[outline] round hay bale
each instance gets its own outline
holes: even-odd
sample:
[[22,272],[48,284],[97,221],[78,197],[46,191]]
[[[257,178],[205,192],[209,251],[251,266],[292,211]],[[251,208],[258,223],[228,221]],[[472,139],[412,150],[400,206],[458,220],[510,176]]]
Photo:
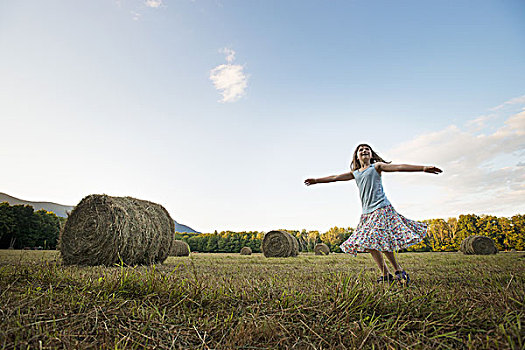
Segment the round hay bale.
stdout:
[[487,255],[494,254],[498,253],[498,251],[493,240],[491,238],[484,236],[477,236],[476,238],[472,239],[471,244],[471,249],[473,252],[473,254],[480,255]]
[[330,249],[329,248],[326,244],[322,243],[318,243],[314,248],[315,255],[327,255],[330,253]]
[[460,245],[460,249],[459,250],[465,254],[469,254],[466,251],[466,247],[470,245],[470,243],[469,243],[472,238],[476,236],[469,236],[462,241]]
[[169,256],[177,256],[179,257],[182,256],[189,256],[190,254],[190,249],[189,245],[185,242],[181,240],[174,240],[172,246]]
[[487,255],[499,253],[492,239],[488,237],[484,236],[470,236],[465,239],[462,243],[460,248],[464,254],[475,255]]
[[249,247],[243,247],[240,251],[240,255],[251,255],[252,253],[252,249]]
[[464,241],[464,247],[463,245],[464,254],[474,254],[473,250],[472,249],[472,245],[471,245],[474,238],[478,237],[474,235],[467,237]]
[[144,265],[162,262],[167,258],[174,240],[175,228],[174,222],[165,208],[158,204],[129,197],[113,197],[105,195],[89,195],[83,199],[72,211],[61,233],[59,246],[64,265],[103,265],[110,266],[120,262],[129,265],[143,264]]
[[292,238],[292,243],[293,247],[292,249],[291,256],[296,257],[294,256],[298,256],[299,252],[299,243],[296,237],[291,234],[290,233],[291,240]]
[[298,244],[296,239],[287,232],[283,231],[270,231],[266,233],[263,239],[262,246],[263,253],[265,257],[283,257],[298,256]]

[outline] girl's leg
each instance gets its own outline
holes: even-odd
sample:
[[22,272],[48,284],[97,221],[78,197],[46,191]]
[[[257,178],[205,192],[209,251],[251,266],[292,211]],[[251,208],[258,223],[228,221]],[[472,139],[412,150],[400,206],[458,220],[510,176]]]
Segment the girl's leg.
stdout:
[[387,258],[390,262],[394,268],[394,272],[401,271],[401,269],[399,265],[396,260],[393,252],[389,252],[385,251],[383,253]]
[[395,275],[398,282],[405,285],[407,287],[410,281],[409,275],[405,272],[405,271],[401,269],[396,260],[393,252],[383,252],[383,253],[391,263],[393,266],[395,270]]
[[389,272],[386,264],[381,253],[377,250],[368,249],[368,251],[372,256],[383,276],[388,276]]

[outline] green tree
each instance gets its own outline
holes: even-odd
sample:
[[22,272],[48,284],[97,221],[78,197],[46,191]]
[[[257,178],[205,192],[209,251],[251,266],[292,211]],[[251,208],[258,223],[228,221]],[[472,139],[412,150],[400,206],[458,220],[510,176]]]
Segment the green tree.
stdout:
[[339,246],[353,233],[353,229],[349,227],[347,228],[340,228],[336,226],[331,228],[326,232],[320,235],[321,242],[327,244],[330,249],[330,251],[335,252],[342,252]]
[[2,202],[4,203],[0,203],[0,249],[13,248],[16,238],[14,234],[16,225],[12,208],[7,202]]
[[34,215],[34,210],[32,206],[26,205],[16,205],[12,206],[15,223],[14,238],[15,236],[15,247],[18,248],[31,247],[36,246],[36,242],[38,238],[38,226],[36,217]]
[[217,252],[218,250],[218,244],[219,238],[218,234],[212,234],[207,236],[207,243],[203,251],[206,252]]
[[479,218],[478,223],[479,235],[490,237],[494,241],[495,245],[498,250],[503,250],[505,243],[505,238],[500,225],[500,222],[496,216],[484,215]]
[[503,243],[503,249],[506,250],[510,250],[510,249],[514,248],[514,244],[513,240],[514,238],[514,234],[513,227],[511,219],[504,217],[500,217],[502,218],[498,218],[499,226],[501,230],[501,233],[504,238]]
[[39,246],[45,249],[55,249],[56,247],[60,230],[60,220],[54,213],[43,210],[39,210],[34,213],[37,222],[38,228],[37,232],[33,246]]
[[315,246],[317,243],[321,243],[321,240],[319,231],[308,231],[306,236],[307,238],[307,250],[311,252],[314,251]]
[[512,232],[513,232],[511,241],[513,245],[512,248],[518,250],[525,250],[525,215],[518,214],[511,218],[512,228]]
[[449,224],[443,219],[433,219],[424,221],[428,223],[428,231],[427,233],[428,237],[426,241],[428,245],[432,251],[447,251],[454,250],[453,245],[453,236]]
[[462,241],[466,238],[470,236],[479,234],[479,230],[478,226],[479,216],[472,214],[466,215],[460,215],[459,217],[457,229],[456,234],[453,241],[453,246],[455,250],[458,250]]
[[447,246],[447,251],[455,251],[458,249],[455,245],[456,237],[458,230],[458,219],[454,217],[447,219],[447,224],[449,228],[450,238],[450,239]]

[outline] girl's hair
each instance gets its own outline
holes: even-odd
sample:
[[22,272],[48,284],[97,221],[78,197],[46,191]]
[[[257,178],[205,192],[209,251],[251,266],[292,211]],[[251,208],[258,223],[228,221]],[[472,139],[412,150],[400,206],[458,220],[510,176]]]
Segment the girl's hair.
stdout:
[[378,162],[391,163],[386,161],[377,154],[372,148],[372,147],[367,144],[359,144],[356,148],[354,152],[350,166],[351,170],[354,171],[361,168],[361,164],[358,158],[358,151],[360,147],[365,146],[369,148],[372,154],[371,160],[371,164]]

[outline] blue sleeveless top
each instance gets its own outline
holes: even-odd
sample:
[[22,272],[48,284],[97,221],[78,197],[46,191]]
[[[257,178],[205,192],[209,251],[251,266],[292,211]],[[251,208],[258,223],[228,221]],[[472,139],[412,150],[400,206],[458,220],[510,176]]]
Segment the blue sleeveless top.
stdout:
[[363,171],[356,170],[352,172],[355,178],[359,191],[363,209],[363,214],[368,214],[380,208],[387,206],[391,204],[384,193],[382,184],[381,177],[374,167],[375,164],[371,164],[368,168]]

